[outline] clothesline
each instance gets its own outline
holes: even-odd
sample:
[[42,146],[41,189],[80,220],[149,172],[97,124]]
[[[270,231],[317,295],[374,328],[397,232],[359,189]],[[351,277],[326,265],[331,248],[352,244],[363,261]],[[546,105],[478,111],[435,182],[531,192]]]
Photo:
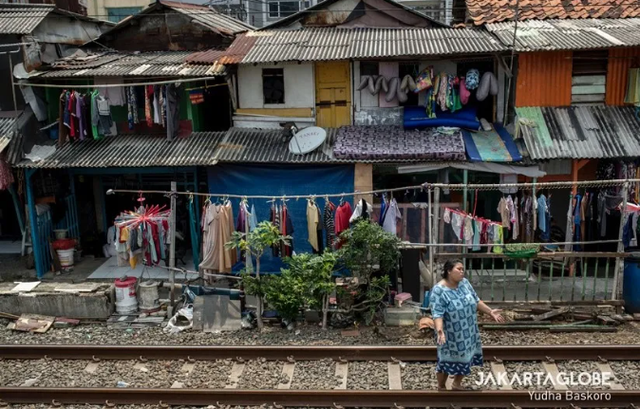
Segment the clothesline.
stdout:
[[211,193],[204,193],[184,191],[184,192],[179,191],[173,192],[169,191],[112,189],[107,190],[106,194],[110,195],[115,193],[160,194],[169,196],[173,194],[179,195],[213,197],[220,197],[246,199],[270,199],[281,198],[286,200],[293,199],[313,199],[325,197],[342,197],[364,195],[388,193],[389,192],[409,190],[422,190],[426,187],[422,185],[416,185],[397,188],[383,189],[367,191],[360,191],[340,193],[297,195],[241,195],[233,194]]
[[72,89],[83,89],[104,88],[127,87],[138,86],[159,85],[174,84],[190,82],[196,82],[221,79],[219,77],[204,77],[200,78],[178,79],[170,80],[156,81],[140,83],[104,84],[83,85],[75,84],[51,84],[29,83],[19,82],[18,85],[23,86],[27,86],[47,88]]
[[[590,241],[568,242],[550,242],[528,243],[503,243],[498,245],[494,243],[480,244],[474,244],[473,246],[481,247],[498,246],[504,247],[508,245],[528,247],[531,246],[536,246],[577,245],[604,244],[619,243],[623,240],[601,240],[597,241]],[[426,248],[431,247],[469,247],[469,245],[465,243],[420,243],[415,245]]]

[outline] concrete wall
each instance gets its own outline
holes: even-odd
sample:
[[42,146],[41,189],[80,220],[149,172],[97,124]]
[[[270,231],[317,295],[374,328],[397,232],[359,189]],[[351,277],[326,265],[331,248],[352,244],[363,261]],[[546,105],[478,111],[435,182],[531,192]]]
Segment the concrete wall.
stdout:
[[112,292],[110,290],[94,293],[82,294],[75,294],[53,293],[47,294],[14,295],[4,295],[0,296],[0,311],[11,314],[18,315],[25,313],[80,319],[95,319],[104,320],[109,318],[114,308]]
[[87,0],[87,12],[89,16],[103,20],[108,20],[107,12],[107,8],[119,8],[140,7],[145,8],[153,1],[147,0]]
[[[315,85],[313,65],[309,63],[299,64],[294,63],[290,64],[264,65],[240,65],[238,68],[238,80],[239,108],[313,108],[315,104]],[[262,68],[283,68],[285,87],[285,104],[264,104],[262,77]]]

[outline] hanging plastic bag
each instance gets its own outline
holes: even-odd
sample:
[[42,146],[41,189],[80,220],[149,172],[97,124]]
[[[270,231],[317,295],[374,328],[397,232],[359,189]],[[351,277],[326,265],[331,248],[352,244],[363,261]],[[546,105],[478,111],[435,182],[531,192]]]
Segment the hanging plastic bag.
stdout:
[[169,335],[176,334],[180,332],[184,331],[193,327],[193,305],[189,304],[181,309],[174,315],[163,329],[164,333]]
[[433,67],[429,66],[420,73],[416,79],[415,83],[416,87],[414,91],[416,93],[424,90],[429,89],[433,86],[432,80],[433,76]]

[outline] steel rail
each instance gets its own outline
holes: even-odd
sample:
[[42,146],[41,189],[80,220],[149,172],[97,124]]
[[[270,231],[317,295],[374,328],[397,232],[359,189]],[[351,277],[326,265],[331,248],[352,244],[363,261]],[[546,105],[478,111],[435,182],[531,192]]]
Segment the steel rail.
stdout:
[[[354,361],[435,361],[437,353],[436,346],[206,346],[135,346],[38,344],[40,345],[0,345],[0,358],[15,359],[96,359],[107,360],[130,359],[157,359],[168,360],[187,359],[200,360],[241,359],[246,360],[262,358],[273,361],[280,360],[313,360],[328,359]],[[636,345],[561,345],[539,346],[483,346],[483,355],[487,361],[503,360],[516,361],[569,360],[618,360],[635,361],[640,360],[640,344]]]
[[600,408],[631,407],[640,405],[640,391],[605,391],[591,392],[591,397],[586,396],[587,391],[572,391],[570,396],[566,391],[550,391],[547,396],[533,395],[528,391],[433,391],[377,390],[373,391],[343,390],[253,390],[205,389],[71,388],[49,388],[27,387],[12,388],[0,387],[0,401],[9,404],[23,404],[46,403],[54,405],[63,404],[104,404],[108,406],[120,404],[155,404],[161,407],[168,405],[217,405],[256,406],[265,404],[277,406],[348,407],[451,407],[451,405],[479,408],[514,407],[532,408],[561,407],[596,407]]

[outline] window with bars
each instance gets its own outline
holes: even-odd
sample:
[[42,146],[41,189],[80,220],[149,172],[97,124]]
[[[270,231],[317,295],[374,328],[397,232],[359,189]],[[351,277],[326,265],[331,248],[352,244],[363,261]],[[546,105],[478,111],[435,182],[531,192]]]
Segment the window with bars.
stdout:
[[308,1],[268,1],[268,16],[273,19],[278,18],[283,18],[289,16],[309,7],[312,4]]

